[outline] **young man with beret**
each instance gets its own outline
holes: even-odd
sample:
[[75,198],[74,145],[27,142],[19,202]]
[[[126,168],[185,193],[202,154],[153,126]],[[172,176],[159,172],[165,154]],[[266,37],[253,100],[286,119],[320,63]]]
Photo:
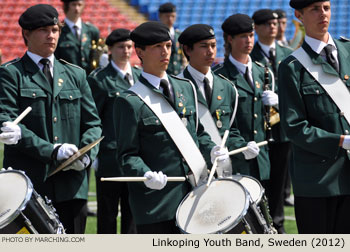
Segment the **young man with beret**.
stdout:
[[[217,75],[212,72],[211,68],[216,56],[216,40],[213,28],[211,26],[203,24],[196,24],[190,26],[183,31],[179,38],[179,42],[183,46],[183,50],[189,64],[178,77],[189,79],[196,86],[198,101],[203,106],[199,106],[200,118],[202,124],[213,140],[214,138],[219,145],[226,129],[230,131],[229,137],[226,144],[229,150],[233,150],[245,146],[249,148],[241,154],[237,155],[246,160],[255,158],[259,153],[259,148],[254,141],[247,143],[240,134],[235,125],[234,119],[238,104],[238,93],[232,82],[222,75]],[[231,164],[224,172],[223,176],[232,176]],[[212,117],[208,118],[204,115],[207,111]]]
[[[266,133],[264,127],[264,105],[262,100],[264,79],[264,67],[252,61],[249,55],[254,45],[254,24],[252,19],[248,16],[244,14],[236,14],[227,18],[221,26],[224,32],[225,48],[225,62],[214,67],[214,73],[223,75],[234,83],[239,93],[239,99],[236,117],[237,127],[242,137],[248,142],[252,141],[259,142],[266,140]],[[266,146],[261,146],[259,154],[256,158],[246,160],[236,158],[232,160],[233,174],[238,173],[252,176],[264,183],[269,179],[270,173],[270,164],[268,154],[268,150]]]
[[169,2],[159,5],[158,13],[159,21],[166,25],[169,29],[172,43],[172,50],[170,59],[167,71],[168,74],[178,75],[182,70],[186,62],[178,40],[179,36],[180,36],[181,32],[180,30],[174,28],[174,24],[176,20],[176,6]]
[[98,42],[100,35],[98,28],[92,24],[87,22],[83,22],[81,18],[83,12],[85,7],[85,0],[61,0],[63,3],[63,9],[66,16],[64,20],[64,26],[63,26],[55,55],[59,59],[63,59],[71,63],[79,66],[83,68],[89,74],[93,69],[91,62],[92,52],[92,41]]
[[349,78],[350,68],[349,62],[350,48],[350,40],[343,38],[335,39],[329,34],[328,29],[331,19],[331,1],[309,0],[310,1],[290,0],[290,6],[295,9],[295,16],[304,24],[306,35],[302,47],[298,49],[281,63],[279,69],[279,79],[282,84],[279,88],[281,124],[292,144],[292,155],[290,169],[295,198],[295,212],[297,225],[299,233],[350,233],[349,221],[350,199],[350,160],[350,145],[349,90],[350,82]]
[[92,92],[102,123],[102,135],[105,136],[100,145],[100,149],[97,160],[94,164],[96,180],[97,204],[97,233],[101,234],[106,233],[115,234],[117,230],[117,224],[116,219],[119,211],[118,207],[120,202],[121,214],[121,233],[135,233],[136,228],[133,221],[128,201],[128,195],[127,184],[123,182],[100,182],[101,177],[116,177],[122,175],[116,158],[117,148],[117,143],[115,139],[115,132],[114,121],[110,119],[113,117],[113,106],[115,99],[137,81],[141,71],[139,68],[131,67],[129,60],[133,51],[133,44],[130,38],[130,31],[126,29],[116,29],[110,33],[106,39],[106,45],[108,45],[111,56],[111,60],[105,68],[98,68],[89,75],[88,79]]
[[143,176],[147,179],[144,183],[140,182],[128,183],[131,209],[137,226],[137,233],[179,233],[175,220],[176,210],[184,197],[191,189],[191,185],[188,181],[167,183],[167,176],[183,177],[189,174],[190,168],[195,176],[192,185],[199,185],[208,176],[206,168],[217,156],[220,168],[230,159],[225,148],[217,148],[197,119],[197,102],[195,89],[189,81],[168,75],[166,71],[171,53],[171,40],[168,28],[160,22],[147,22],[138,26],[131,34],[131,38],[135,44],[136,53],[142,62],[143,70],[138,82],[125,93],[117,98],[115,106],[116,137],[118,145],[118,160],[125,176]]
[[[79,67],[53,57],[59,37],[60,29],[57,10],[50,5],[40,4],[29,8],[19,17],[19,24],[22,28],[22,34],[28,49],[24,56],[9,62],[0,67],[0,101],[2,105],[0,120],[3,126],[2,131],[17,133],[17,136],[9,139],[11,145],[5,145],[3,167],[11,167],[18,170],[23,170],[30,179],[36,191],[43,196],[47,196],[52,202],[67,233],[84,233],[86,221],[86,212],[84,212],[88,194],[87,168],[95,157],[98,150],[94,148],[63,170],[50,177],[47,176],[56,169],[58,165],[77,152],[79,148],[91,143],[101,137],[101,122],[86,79],[85,71]],[[30,105],[33,110],[16,126],[12,121]]]
[[[274,222],[275,227],[279,233],[285,233],[283,225],[284,219],[284,190],[287,177],[291,148],[288,140],[281,130],[279,120],[272,124],[272,134],[274,141],[269,141],[269,153],[271,168],[270,180],[266,189],[266,192],[269,200],[270,212]],[[275,82],[274,89],[270,94],[277,98],[278,88],[279,84],[277,76],[278,66],[282,60],[292,53],[292,49],[280,45],[276,40],[279,25],[278,18],[278,14],[272,10],[268,9],[260,9],[253,14],[253,18],[258,39],[250,55],[253,61],[256,61],[270,68],[274,75],[274,80],[270,79],[270,83]],[[273,109],[278,113],[278,103],[275,103]],[[272,89],[272,85],[270,85],[270,89]]]

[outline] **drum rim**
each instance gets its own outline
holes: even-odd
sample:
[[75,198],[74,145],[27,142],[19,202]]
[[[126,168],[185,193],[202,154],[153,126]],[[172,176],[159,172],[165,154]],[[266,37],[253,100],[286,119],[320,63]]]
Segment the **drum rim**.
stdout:
[[[204,234],[217,234],[224,233],[230,230],[239,224],[240,220],[246,215],[249,209],[250,203],[250,199],[251,197],[249,193],[243,185],[237,181],[236,181],[232,179],[224,178],[220,178],[218,179],[213,179],[212,182],[215,181],[219,181],[224,180],[232,182],[236,182],[246,193],[246,199],[244,209],[240,215],[235,219],[233,223],[226,228],[222,229],[220,229],[216,232],[212,233],[201,233]],[[189,196],[195,188],[194,188],[189,192],[187,193],[183,199],[182,199],[177,208],[176,215],[176,219],[175,217],[177,227],[178,227],[183,234],[193,234],[188,232],[187,232],[180,227],[178,223],[178,219],[180,208],[182,204]],[[204,184],[200,186],[205,186],[205,184]]]
[[[255,203],[258,204],[260,203],[262,199],[264,194],[265,194],[265,189],[262,185],[259,180],[251,176],[242,174],[234,174],[230,177],[233,179],[234,179],[234,176],[241,177],[246,177],[253,180],[258,183],[261,189],[259,196]],[[249,190],[247,189],[246,189],[248,192],[250,194]],[[238,181],[237,181],[237,182],[241,183]]]
[[4,170],[6,171],[1,171],[0,174],[3,173],[17,173],[24,177],[24,178],[27,182],[27,189],[26,194],[22,202],[16,210],[10,215],[2,221],[0,221],[0,229],[4,228],[5,227],[17,218],[20,214],[23,211],[30,200],[33,192],[33,186],[30,179],[29,178],[25,173],[24,171],[20,170]]

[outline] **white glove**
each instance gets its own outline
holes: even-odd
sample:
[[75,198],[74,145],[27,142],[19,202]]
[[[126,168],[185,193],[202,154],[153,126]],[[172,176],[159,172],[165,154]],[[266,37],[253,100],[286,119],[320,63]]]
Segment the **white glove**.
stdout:
[[67,167],[62,170],[64,171],[73,170],[80,171],[84,170],[90,163],[90,159],[88,155],[86,153],[80,161],[79,159],[75,161],[70,165]]
[[264,105],[269,106],[277,106],[279,102],[278,99],[278,95],[272,91],[270,90],[266,90],[268,91],[264,91],[262,95],[262,101]]
[[342,146],[344,149],[349,150],[350,148],[350,136],[348,135],[346,135],[342,144]]
[[217,161],[218,163],[223,162],[224,162],[229,159],[228,151],[227,148],[222,148],[222,147],[217,145],[213,147],[210,154],[211,158],[211,162],[214,163],[215,159],[218,158]]
[[228,150],[227,148],[223,148],[219,146],[215,146],[211,151],[211,161],[213,164],[215,160],[217,157],[217,161],[216,172],[218,177],[222,177],[231,176],[232,174],[232,165],[230,161],[230,158],[228,154]]
[[[57,154],[57,160],[59,161],[67,159],[77,152],[78,150],[77,146],[73,144],[69,144],[65,143],[59,147]],[[54,149],[56,146],[55,144]]]
[[252,159],[256,157],[257,156],[258,156],[260,149],[257,145],[255,141],[251,141],[247,143],[248,150],[241,152],[243,153],[246,160]]
[[18,143],[18,142],[21,138],[21,129],[18,125],[13,123],[13,122],[8,121],[1,124],[4,126],[0,128],[2,132],[0,135],[0,141],[4,143],[4,144],[13,145]]
[[93,162],[91,166],[91,169],[92,167],[95,171],[95,173],[98,169],[99,163],[99,161],[97,157],[96,158]]
[[164,188],[167,182],[167,176],[162,173],[162,171],[157,172],[147,171],[144,175],[147,179],[144,183],[146,186],[147,187],[151,189],[160,190]]

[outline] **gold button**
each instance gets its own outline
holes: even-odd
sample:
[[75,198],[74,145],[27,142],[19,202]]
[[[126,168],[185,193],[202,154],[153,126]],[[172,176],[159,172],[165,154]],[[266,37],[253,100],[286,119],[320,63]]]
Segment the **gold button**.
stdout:
[[341,111],[340,114],[340,116],[344,116],[344,112]]
[[346,74],[344,77],[345,80],[348,80],[349,78],[348,74],[347,76]]
[[58,86],[62,86],[62,83],[60,82],[59,81]]
[[256,114],[254,114],[254,118],[257,118],[259,116]]
[[54,138],[55,141],[58,141],[58,137],[56,135]]
[[70,94],[69,98],[72,100],[73,98]]
[[116,95],[119,96],[120,94],[120,92],[116,92]]
[[157,118],[156,123],[159,124],[159,120]]
[[33,93],[32,96],[35,97],[36,97],[36,93]]
[[257,97],[254,97],[254,98],[255,103],[258,99]]
[[350,152],[350,150],[347,150],[348,155]]
[[318,90],[316,90],[316,94],[319,94],[321,92]]
[[57,121],[57,117],[54,117],[53,120],[55,124]]
[[258,133],[257,130],[254,130],[254,134],[256,135]]
[[349,133],[349,131],[347,130],[345,130],[345,134],[348,135]]

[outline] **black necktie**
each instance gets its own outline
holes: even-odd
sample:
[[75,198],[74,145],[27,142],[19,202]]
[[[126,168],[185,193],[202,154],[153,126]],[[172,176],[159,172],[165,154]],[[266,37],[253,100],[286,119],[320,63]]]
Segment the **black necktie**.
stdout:
[[204,85],[205,94],[207,103],[209,106],[210,107],[211,102],[212,90],[210,86],[210,84],[208,78],[205,77],[203,81]]
[[41,64],[43,64],[43,68],[42,70],[46,78],[52,87],[53,81],[53,80],[50,70],[50,65],[49,65],[50,63],[49,59],[45,58],[42,58],[40,61]]
[[124,77],[124,80],[131,86],[130,78],[130,74],[128,73],[126,73]]
[[161,86],[163,90],[163,94],[167,97],[168,97],[170,101],[171,101],[173,105],[174,103],[174,96],[172,88],[170,84],[167,80],[163,79],[160,82],[160,88]]
[[270,48],[269,53],[269,59],[272,69],[274,73],[275,75],[276,73],[276,61],[275,50],[274,48]]
[[250,86],[254,88],[253,82],[250,76],[248,67],[247,65],[246,70],[244,76],[245,79]]
[[78,40],[80,40],[80,37],[78,31],[79,27],[76,25],[73,26],[73,27],[75,31],[75,35]]
[[332,53],[332,45],[328,45],[324,47],[324,50],[326,54],[326,58],[328,63],[339,73],[339,67],[335,58]]

